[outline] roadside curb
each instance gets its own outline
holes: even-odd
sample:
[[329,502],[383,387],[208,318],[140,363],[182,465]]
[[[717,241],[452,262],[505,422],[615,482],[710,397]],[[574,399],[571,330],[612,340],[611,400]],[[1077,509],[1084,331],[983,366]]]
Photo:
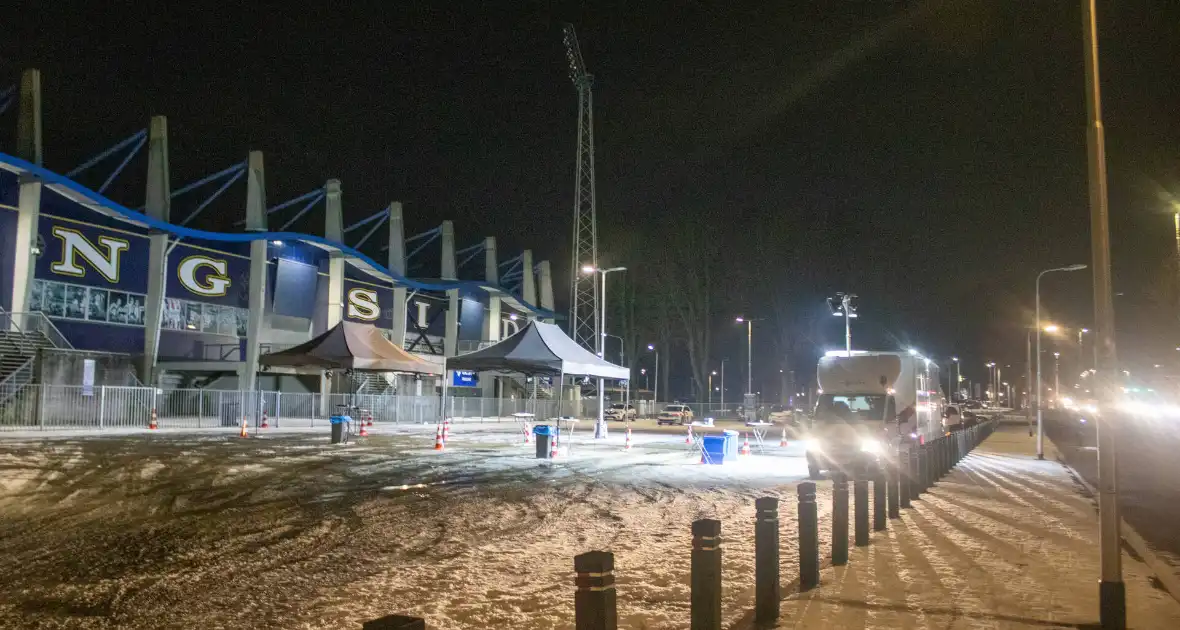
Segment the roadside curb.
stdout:
[[[1152,573],[1153,576],[1173,599],[1180,603],[1180,575],[1167,563],[1160,559],[1136,530],[1124,519],[1120,519],[1120,534],[1123,542],[1129,550],[1139,557]],[[1055,460],[1066,469],[1075,480],[1097,501],[1098,493],[1097,489],[1084,479],[1080,473],[1066,462],[1061,450],[1053,444],[1046,438],[1046,443],[1052,446],[1055,456]]]

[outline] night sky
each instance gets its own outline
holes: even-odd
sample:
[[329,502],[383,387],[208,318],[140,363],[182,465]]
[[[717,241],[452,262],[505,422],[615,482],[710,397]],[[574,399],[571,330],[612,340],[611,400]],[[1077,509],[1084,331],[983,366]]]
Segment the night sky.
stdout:
[[[770,314],[769,294],[786,296],[801,311],[827,312],[821,297],[841,289],[861,295],[855,346],[891,349],[912,344],[935,358],[961,354],[967,376],[983,378],[983,361],[1023,362],[1023,329],[1031,320],[1033,279],[1038,269],[1089,261],[1081,16],[1079,1],[880,0],[873,2],[615,2],[285,3],[39,2],[8,9],[0,41],[0,88],[30,65],[45,73],[46,166],[62,172],[144,126],[153,113],[169,116],[174,187],[242,160],[250,148],[265,151],[270,204],[301,194],[336,176],[343,181],[346,217],[357,220],[396,199],[405,202],[409,235],[453,218],[461,247],[495,234],[504,258],[527,246],[555,263],[555,294],[566,297],[573,192],[576,98],[566,70],[559,25],[574,22],[595,87],[600,250],[609,258],[613,235],[637,231],[653,239],[687,221],[706,224],[723,250],[724,311]],[[1176,362],[1180,333],[1165,300],[1167,260],[1173,251],[1170,209],[1160,190],[1180,194],[1180,8],[1175,0],[1100,1],[1102,65],[1121,354],[1128,363]],[[1046,277],[1042,292],[1046,317],[1074,326],[1091,323],[1089,272]],[[744,362],[744,340],[723,311],[714,355]],[[220,205],[205,227],[225,227],[240,217],[244,187]],[[111,194],[129,205],[142,204],[141,166]],[[842,346],[842,327],[832,317],[813,350]],[[0,146],[12,147],[12,111],[0,120]],[[756,355],[762,373],[777,372],[777,358]],[[771,245],[766,255],[754,255],[755,238]]]

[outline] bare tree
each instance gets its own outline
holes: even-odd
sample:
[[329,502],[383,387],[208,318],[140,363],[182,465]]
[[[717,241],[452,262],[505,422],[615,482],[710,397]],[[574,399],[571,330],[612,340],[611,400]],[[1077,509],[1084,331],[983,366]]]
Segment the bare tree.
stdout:
[[712,348],[712,328],[716,324],[714,279],[718,256],[717,242],[703,227],[696,225],[683,225],[660,241],[654,262],[658,281],[656,285],[665,305],[666,311],[672,314],[671,322],[676,336],[681,338],[689,358],[690,374],[697,399],[704,400],[707,396],[709,366]]

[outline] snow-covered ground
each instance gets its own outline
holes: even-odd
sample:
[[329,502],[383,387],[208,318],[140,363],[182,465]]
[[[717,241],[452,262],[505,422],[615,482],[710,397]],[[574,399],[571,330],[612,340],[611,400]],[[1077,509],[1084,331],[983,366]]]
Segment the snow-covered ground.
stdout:
[[[991,628],[1098,627],[1098,534],[1094,502],[1063,466],[1052,460],[1035,461],[1032,440],[1019,428],[998,432],[909,510],[885,532],[874,533],[871,546],[851,551],[848,566],[823,570],[820,589],[794,595],[783,606],[783,628]],[[1123,574],[1127,593],[1128,627],[1140,629],[1180,629],[1180,604],[1152,579],[1150,570],[1139,558],[1123,553]]]
[[[373,437],[336,447],[327,444],[326,429],[271,431],[245,441],[226,431],[142,433],[107,437],[7,440],[0,448],[0,627],[157,628],[357,628],[366,620],[393,613],[423,616],[431,629],[500,628],[525,629],[573,628],[573,555],[594,549],[614,551],[621,629],[685,628],[689,618],[690,522],[707,517],[723,520],[724,611],[739,628],[753,604],[753,502],[759,495],[781,498],[783,583],[797,576],[795,486],[807,473],[798,448],[768,444],[767,453],[724,466],[701,465],[678,434],[634,433],[635,448],[624,453],[621,430],[597,443],[581,428],[556,462],[538,461],[511,423],[458,424],[444,453],[432,451],[434,427],[378,425]],[[993,447],[974,455],[864,550],[854,549],[848,569],[824,569],[822,588],[784,603],[784,627],[1030,627],[1095,621],[1096,528],[1092,506],[1058,464],[1032,461]],[[1148,584],[1142,565],[1127,559],[1128,593],[1134,628],[1180,628],[1180,605]],[[830,545],[830,484],[819,483],[823,556]]]
[[[328,446],[324,430],[271,432],[246,441],[218,431],[16,441],[0,443],[0,573],[0,627],[161,627],[356,628],[365,620],[397,612],[427,617],[430,628],[573,628],[573,555],[598,548],[615,552],[623,628],[682,628],[688,620],[690,522],[700,517],[722,518],[725,539],[726,609],[736,617],[752,604],[754,498],[781,496],[784,531],[794,531],[794,483],[807,474],[798,450],[778,448],[726,466],[706,466],[688,452],[683,436],[635,433],[633,450],[623,452],[624,433],[616,430],[604,444],[580,428],[556,462],[538,461],[511,424],[457,425],[444,453],[433,452],[433,426],[376,427],[376,435],[342,447]],[[794,561],[794,540],[784,535],[784,566]]]

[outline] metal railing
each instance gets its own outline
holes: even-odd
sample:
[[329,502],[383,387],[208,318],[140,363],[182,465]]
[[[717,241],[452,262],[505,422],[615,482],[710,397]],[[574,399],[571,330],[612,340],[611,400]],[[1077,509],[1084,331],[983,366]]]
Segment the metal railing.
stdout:
[[0,381],[0,405],[4,405],[9,400],[18,394],[20,390],[29,384],[33,379],[34,373],[35,357],[29,356],[22,365]]
[[63,349],[71,349],[75,348],[45,314],[40,312],[12,312],[0,310],[0,331],[8,331],[21,334],[22,354],[27,342],[24,335],[35,334],[42,334],[52,347]]
[[[223,343],[221,344],[204,344],[201,349],[201,358],[196,360],[213,361],[244,361],[242,353],[246,344],[236,343]],[[295,346],[295,344],[260,343],[260,354],[285,350]]]
[[[29,383],[19,387],[10,382],[0,387],[0,430],[43,429],[105,430],[123,428],[148,429],[154,408],[159,429],[194,429],[239,428],[243,421],[255,429],[265,420],[270,428],[328,427],[330,416],[340,411],[366,417],[371,415],[375,423],[406,424],[430,424],[438,421],[443,411],[439,395],[333,394],[194,389],[158,389],[150,387],[53,385]],[[598,417],[597,399],[563,400],[519,398],[490,398],[451,396],[446,399],[445,414],[456,422],[511,422],[513,414],[532,413],[538,423],[557,416],[572,416],[587,419]],[[631,401],[641,417],[652,417],[666,405],[645,401]],[[708,405],[689,404],[697,418],[737,416],[732,412],[724,416]]]

